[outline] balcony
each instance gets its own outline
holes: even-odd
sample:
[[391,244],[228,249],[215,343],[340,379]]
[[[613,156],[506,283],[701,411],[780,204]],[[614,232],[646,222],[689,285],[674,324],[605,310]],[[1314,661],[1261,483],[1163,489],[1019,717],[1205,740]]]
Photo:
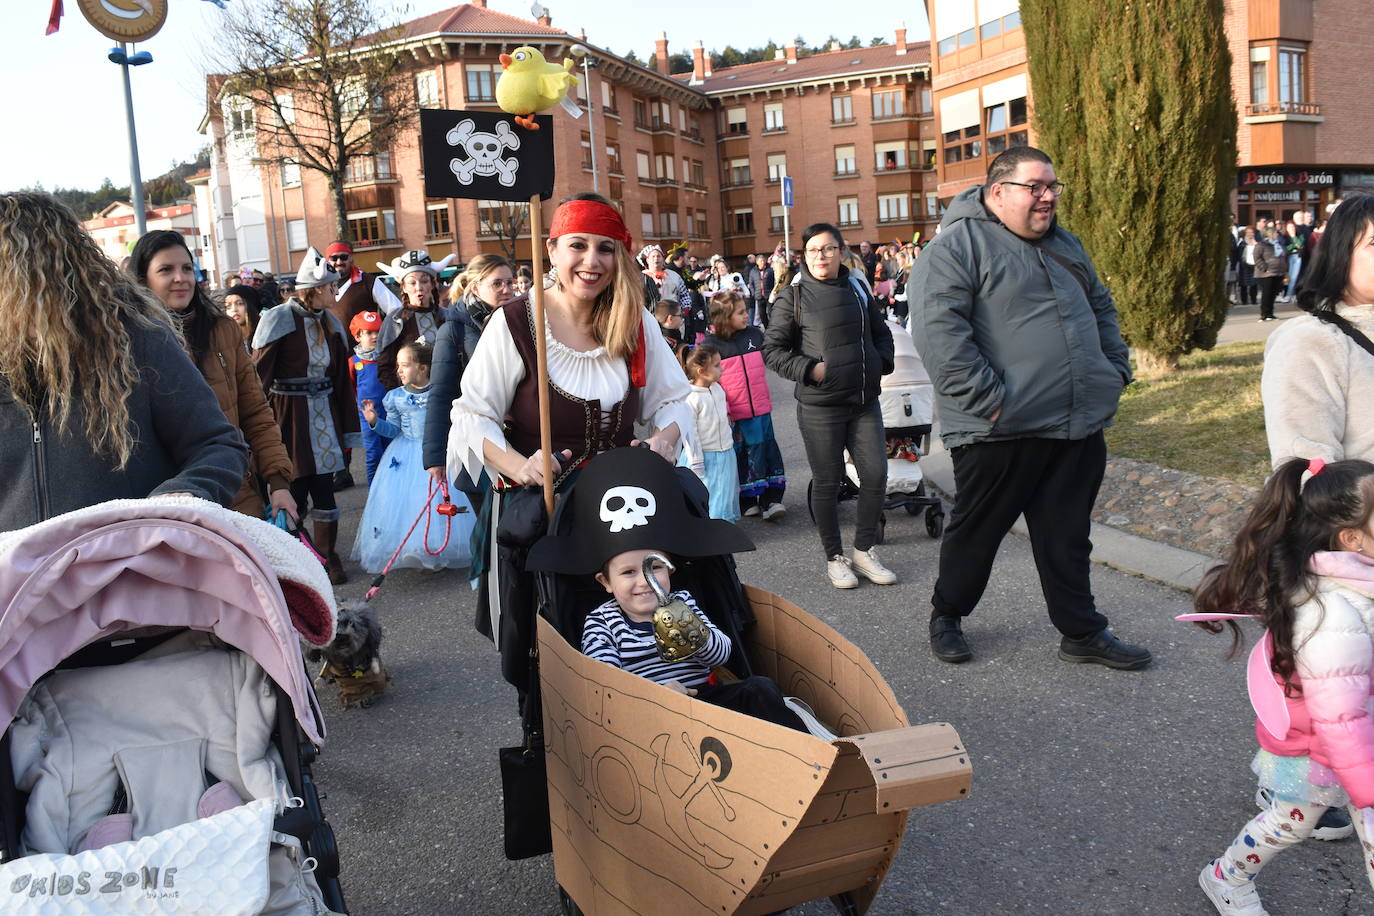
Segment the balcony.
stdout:
[[603,105],[601,109],[603,115],[614,118],[618,120],[620,119],[620,113],[617,108],[610,106],[605,106]]
[[1246,105],[1243,122],[1247,124],[1255,124],[1285,121],[1295,122],[1320,123],[1324,121],[1321,111],[1321,106],[1315,103],[1285,101]]
[[688,129],[690,130],[681,131],[681,135],[688,140],[699,144],[703,142],[702,134],[699,129]]
[[[647,128],[650,133],[659,134],[674,134],[675,131],[670,120],[664,119],[657,116],[653,116]],[[636,126],[640,126],[637,121]]]
[[721,141],[738,138],[747,138],[749,134],[747,123],[735,123],[729,124],[718,139]]
[[764,136],[770,136],[783,134],[787,133],[787,129],[785,125],[780,124],[773,126],[767,126],[763,129],[762,134]]
[[666,177],[640,177],[639,182],[642,185],[648,187],[677,187],[677,182],[674,178]]
[[856,168],[851,168],[846,170],[842,170],[838,169],[833,173],[833,177],[837,179],[845,179],[856,178],[860,175]]
[[857,120],[851,116],[851,117],[839,119],[833,118],[830,123],[832,127],[852,126],[857,124]]

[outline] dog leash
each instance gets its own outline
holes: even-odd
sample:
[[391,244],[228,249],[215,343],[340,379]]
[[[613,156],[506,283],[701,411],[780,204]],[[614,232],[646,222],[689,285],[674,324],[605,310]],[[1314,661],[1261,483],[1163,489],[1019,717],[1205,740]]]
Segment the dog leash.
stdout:
[[[379,575],[374,579],[364,597],[364,601],[369,601],[381,588],[385,578],[396,561],[405,545],[423,518],[425,525],[422,545],[426,553],[431,556],[440,556],[449,545],[451,534],[452,516],[467,511],[464,507],[456,506],[451,502],[447,481],[436,482],[432,477],[429,482],[428,498],[416,518]],[[430,507],[437,493],[442,493],[442,502],[434,508],[434,512],[445,517],[445,526],[443,542],[436,550],[429,547],[429,537],[431,521]]]

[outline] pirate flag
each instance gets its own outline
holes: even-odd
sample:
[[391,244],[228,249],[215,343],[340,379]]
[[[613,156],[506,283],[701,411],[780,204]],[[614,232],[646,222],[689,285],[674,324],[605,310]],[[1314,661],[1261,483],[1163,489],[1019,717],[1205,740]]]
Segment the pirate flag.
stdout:
[[426,195],[432,197],[480,199],[506,201],[529,201],[535,194],[545,201],[552,196],[554,180],[554,157],[552,137],[552,115],[535,116],[545,129],[528,130],[515,124],[513,116],[502,112],[423,109],[420,113],[422,150]]

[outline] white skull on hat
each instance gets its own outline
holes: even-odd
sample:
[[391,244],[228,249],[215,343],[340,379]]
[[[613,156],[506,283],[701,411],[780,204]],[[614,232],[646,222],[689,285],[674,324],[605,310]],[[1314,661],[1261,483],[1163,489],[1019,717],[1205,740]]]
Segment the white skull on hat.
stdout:
[[656,501],[653,493],[640,487],[630,486],[618,486],[608,489],[603,495],[600,505],[600,519],[609,524],[609,531],[614,534],[642,525],[646,525],[656,510]]

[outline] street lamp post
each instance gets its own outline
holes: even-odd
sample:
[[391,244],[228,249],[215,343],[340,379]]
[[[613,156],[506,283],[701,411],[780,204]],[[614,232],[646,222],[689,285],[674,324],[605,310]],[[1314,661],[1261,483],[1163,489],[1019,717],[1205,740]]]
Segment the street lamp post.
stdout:
[[131,66],[138,66],[152,62],[152,55],[145,50],[129,55],[128,44],[122,42],[116,47],[111,49],[107,56],[110,61],[121,66],[126,114],[126,120],[130,151],[130,167],[132,204],[134,208],[137,233],[140,237],[146,233],[146,209],[140,168],[129,71]]

